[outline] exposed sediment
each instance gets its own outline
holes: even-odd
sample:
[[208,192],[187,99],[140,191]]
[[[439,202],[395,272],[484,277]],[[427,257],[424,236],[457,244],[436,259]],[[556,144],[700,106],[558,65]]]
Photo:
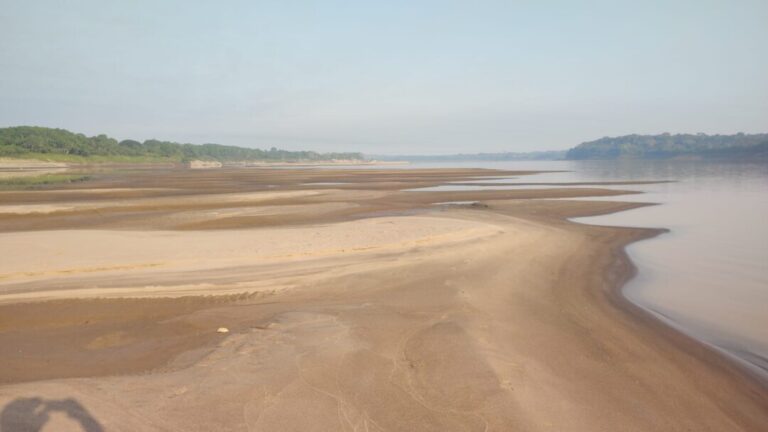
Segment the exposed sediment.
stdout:
[[[485,170],[216,170],[103,174],[90,184],[67,185],[67,191],[0,192],[0,244],[19,252],[0,266],[0,383],[1,424],[18,426],[29,420],[18,406],[26,400],[75,400],[106,430],[380,430],[759,431],[768,425],[768,394],[758,381],[708,349],[656,321],[624,299],[618,290],[635,270],[623,251],[626,244],[658,233],[654,230],[589,226],[569,222],[567,218],[629,209],[643,204],[535,199],[621,194],[598,186],[568,188],[447,192],[406,192],[402,190],[488,176],[526,174]],[[433,205],[442,201],[481,201],[482,205]],[[312,186],[313,181],[345,184]]]

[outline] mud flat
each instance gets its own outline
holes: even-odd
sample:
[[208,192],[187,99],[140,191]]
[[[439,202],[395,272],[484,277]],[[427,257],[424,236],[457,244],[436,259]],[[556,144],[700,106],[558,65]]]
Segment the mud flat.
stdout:
[[[92,182],[33,191],[0,192],[0,243],[7,256],[0,264],[0,430],[23,430],[38,421],[42,406],[53,413],[45,426],[58,430],[87,423],[105,430],[338,430],[707,431],[759,431],[768,428],[768,393],[759,380],[700,344],[661,324],[624,299],[619,289],[635,270],[623,251],[626,244],[658,234],[656,230],[589,226],[569,222],[567,218],[626,210],[644,204],[601,201],[546,200],[552,198],[618,195],[629,192],[588,187],[507,190],[410,192],[405,189],[527,173],[468,169],[220,169],[214,170],[160,170],[98,174]],[[465,201],[478,204],[441,206],[433,204]]]

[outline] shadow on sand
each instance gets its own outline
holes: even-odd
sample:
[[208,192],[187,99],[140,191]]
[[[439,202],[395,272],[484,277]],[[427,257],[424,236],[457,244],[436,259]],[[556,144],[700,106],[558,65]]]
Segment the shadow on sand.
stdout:
[[0,414],[0,432],[39,432],[50,419],[50,414],[58,412],[66,414],[73,422],[78,423],[84,432],[103,432],[104,430],[100,423],[75,399],[46,400],[38,397],[32,398],[18,398],[7,404]]

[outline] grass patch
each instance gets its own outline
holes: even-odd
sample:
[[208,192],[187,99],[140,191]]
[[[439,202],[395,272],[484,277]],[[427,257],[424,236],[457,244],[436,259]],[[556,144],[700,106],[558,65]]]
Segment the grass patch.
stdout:
[[3,178],[0,178],[0,188],[7,189],[25,189],[38,187],[48,185],[70,183],[80,182],[90,180],[91,176],[79,174],[44,174],[37,176],[30,176]]

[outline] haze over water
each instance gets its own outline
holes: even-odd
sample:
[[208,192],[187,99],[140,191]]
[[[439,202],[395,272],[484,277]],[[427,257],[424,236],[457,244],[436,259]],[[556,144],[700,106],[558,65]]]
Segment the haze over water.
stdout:
[[468,162],[459,165],[503,169],[566,170],[562,172],[520,177],[509,182],[577,182],[643,180],[674,180],[663,184],[608,186],[612,188],[644,191],[644,194],[583,199],[646,202],[661,204],[598,217],[578,218],[578,222],[603,225],[667,228],[671,231],[656,238],[631,244],[627,250],[639,270],[638,274],[624,289],[625,295],[634,302],[654,312],[659,318],[693,336],[749,363],[752,368],[764,374],[768,371],[768,247],[768,165],[756,164],[673,161],[548,161],[544,162]]

